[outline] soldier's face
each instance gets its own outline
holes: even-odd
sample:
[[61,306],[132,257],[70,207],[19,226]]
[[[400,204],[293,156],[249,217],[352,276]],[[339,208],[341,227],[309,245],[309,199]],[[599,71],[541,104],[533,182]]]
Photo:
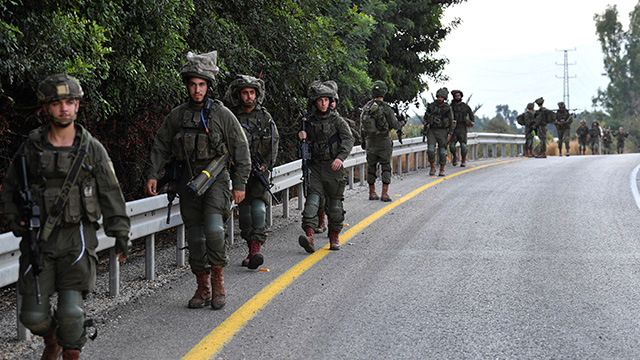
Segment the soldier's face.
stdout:
[[330,99],[327,97],[321,97],[316,100],[316,106],[320,112],[326,112],[328,109],[330,105]]
[[205,79],[193,77],[187,81],[187,86],[190,98],[194,103],[199,104],[203,102],[207,91],[207,83]]
[[255,106],[256,92],[257,91],[253,88],[244,88],[239,91],[239,96],[243,106],[251,107]]
[[458,102],[461,101],[462,96],[460,95],[462,94],[457,93],[454,95],[454,99]]
[[45,112],[50,118],[55,126],[62,127],[66,127],[73,123],[77,117],[77,113],[79,108],[79,101],[74,98],[66,98],[42,105]]
[[436,101],[437,99],[438,103],[443,103],[444,101],[444,97],[442,96],[436,96]]

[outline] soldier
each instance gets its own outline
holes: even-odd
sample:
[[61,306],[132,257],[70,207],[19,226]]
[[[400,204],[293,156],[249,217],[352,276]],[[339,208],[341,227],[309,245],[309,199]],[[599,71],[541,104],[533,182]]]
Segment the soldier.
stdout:
[[449,149],[452,155],[452,165],[457,166],[457,158],[456,143],[459,142],[460,144],[461,162],[460,167],[466,167],[466,159],[468,151],[467,146],[467,134],[468,128],[472,128],[474,125],[474,115],[472,110],[466,103],[462,102],[463,92],[459,90],[453,90],[451,93],[454,99],[451,106],[456,124],[452,139],[449,144]]
[[603,150],[604,154],[612,154],[612,151],[611,146],[613,141],[610,129],[606,128],[604,131],[602,139],[603,145]]
[[588,136],[588,140],[590,144],[591,153],[592,155],[596,155],[598,153],[599,149],[599,143],[601,135],[601,130],[597,121],[593,121],[592,126],[589,130]]
[[566,108],[565,103],[560,101],[558,104],[559,109],[557,111],[555,115],[555,120],[554,124],[556,128],[558,135],[558,144],[559,156],[562,156],[562,147],[563,143],[565,144],[566,156],[570,156],[570,129],[573,117]]
[[523,118],[524,118],[525,134],[525,157],[533,157],[534,155],[533,151],[534,145],[534,135],[533,131],[534,119],[534,103],[528,103]]
[[535,102],[540,108],[534,112],[534,124],[532,128],[537,134],[540,142],[540,153],[534,157],[539,158],[546,158],[546,143],[547,125],[554,121],[554,113],[543,106],[544,100],[541,96],[540,98],[536,99]]
[[266,205],[270,199],[271,195],[261,182],[260,175],[265,182],[269,178],[269,174],[276,162],[279,143],[279,136],[276,125],[272,117],[262,104],[265,97],[265,85],[263,80],[248,75],[239,75],[231,83],[226,91],[224,99],[246,132],[252,159],[252,173],[247,182],[245,199],[238,205],[239,215],[239,225],[241,232],[241,237],[247,241],[249,252],[247,258],[242,261],[241,265],[255,270],[264,263],[264,256],[260,251],[267,238],[266,229]]
[[[189,52],[181,71],[182,80],[189,94],[189,100],[175,108],[166,117],[156,135],[151,153],[151,164],[145,191],[151,195],[157,195],[157,180],[162,169],[173,160],[183,165],[183,175],[177,191],[181,199],[180,204],[181,216],[188,233],[189,260],[191,271],[195,274],[198,287],[193,297],[188,302],[188,308],[202,308],[210,304],[212,309],[218,310],[224,307],[226,298],[222,268],[228,264],[227,247],[225,240],[225,222],[230,215],[231,203],[241,204],[245,197],[245,186],[251,170],[250,152],[244,130],[232,112],[211,95],[214,79],[218,72],[217,51],[199,55]],[[215,179],[208,189],[199,196],[195,196],[189,184],[199,189],[201,184],[186,183],[191,179],[202,173],[215,161],[222,161],[228,153],[233,164],[231,168],[224,166]],[[233,190],[228,188],[231,179]]]
[[[388,193],[388,188],[391,181],[392,168],[391,164],[393,148],[393,142],[390,136],[390,129],[401,130],[402,126],[396,117],[393,109],[384,100],[384,96],[387,92],[387,86],[383,81],[378,80],[373,83],[371,90],[372,98],[363,108],[361,116],[361,128],[362,148],[366,150],[367,168],[367,181],[369,185],[369,200],[380,200],[386,202],[392,201]],[[376,173],[379,163],[381,170],[380,177],[382,181],[382,192],[380,198],[377,194],[375,189]]]
[[588,138],[589,130],[586,126],[586,121],[581,119],[580,124],[580,125],[576,131],[576,136],[578,140],[579,146],[579,153],[580,155],[584,155],[586,154],[587,142]]
[[436,171],[435,164],[435,148],[437,142],[438,148],[438,153],[440,168],[438,176],[445,176],[445,170],[447,151],[447,145],[451,138],[456,125],[451,108],[445,100],[448,98],[448,88],[440,88],[436,93],[436,100],[430,104],[428,106],[422,122],[427,129],[428,148],[427,152],[430,165],[430,170],[429,175],[434,176]]
[[297,239],[300,245],[309,253],[314,253],[314,228],[319,227],[318,211],[320,203],[322,197],[326,197],[326,204],[329,222],[329,228],[330,250],[340,250],[339,234],[342,229],[344,220],[343,199],[346,182],[346,173],[342,163],[351,152],[354,142],[348,123],[336,112],[331,110],[330,105],[337,95],[337,84],[333,81],[314,81],[308,91],[308,102],[309,117],[306,121],[306,131],[300,131],[298,135],[301,140],[305,139],[310,149],[311,157],[309,165],[310,173],[309,189],[303,212],[302,229],[306,232]]
[[[64,359],[79,359],[81,350],[86,343],[85,316],[83,297],[95,287],[98,239],[96,233],[100,216],[107,236],[115,237],[115,249],[120,263],[128,256],[128,240],[130,221],[126,213],[124,199],[110,159],[104,147],[80,125],[76,123],[80,101],[83,96],[83,89],[75,78],[60,73],[47,78],[38,85],[37,97],[50,123],[30,132],[27,140],[21,145],[10,166],[3,186],[2,205],[5,223],[17,237],[21,237],[18,288],[22,297],[20,321],[35,334],[44,337],[45,346],[42,359],[58,359],[62,352]],[[19,204],[26,206],[20,199],[20,194],[30,193],[35,204],[41,211],[33,211],[29,230]],[[50,301],[54,291],[58,292],[57,309],[53,311]],[[23,174],[27,174],[28,188],[24,188]],[[38,230],[37,221],[44,225]],[[29,258],[35,256],[36,264]],[[32,240],[36,246],[29,246]]]
[[624,144],[625,140],[629,135],[629,133],[624,131],[623,127],[619,127],[619,131],[616,133],[612,135],[615,136],[617,140],[617,150],[618,154],[622,154],[624,151],[625,146]]

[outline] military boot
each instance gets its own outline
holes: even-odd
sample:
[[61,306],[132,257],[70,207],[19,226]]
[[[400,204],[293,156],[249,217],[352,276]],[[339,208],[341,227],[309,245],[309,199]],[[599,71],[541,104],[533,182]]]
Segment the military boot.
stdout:
[[546,155],[546,151],[542,151],[536,156],[534,157],[539,158],[544,158],[548,157]]
[[307,253],[312,253],[315,251],[314,246],[314,233],[315,233],[312,227],[310,226],[306,226],[304,227],[305,233],[305,235],[300,235],[299,238],[299,245],[303,247]]
[[318,216],[319,220],[318,227],[314,229],[314,232],[317,233],[322,233],[326,231],[327,229],[326,221],[325,220],[326,214],[323,210],[322,212],[318,212]]
[[375,185],[374,184],[370,184],[369,187],[369,200],[379,200],[380,198],[377,194],[375,189]]
[[340,250],[339,233],[341,232],[337,231],[330,231],[329,234],[330,246],[330,250],[334,250],[335,251]]
[[247,258],[243,259],[241,265],[241,266],[246,267],[247,267],[251,258],[251,251],[250,240],[246,241],[248,249],[249,250]]
[[461,158],[461,162],[460,167],[466,167],[466,155],[462,155]]
[[389,184],[383,184],[382,189],[382,193],[380,199],[381,201],[386,202],[391,202],[392,200],[389,195],[388,192],[388,190]]
[[76,349],[65,349],[62,355],[63,355],[63,360],[76,360],[80,359],[80,350]]
[[434,176],[436,172],[435,162],[434,164],[434,162],[430,162],[430,167],[429,176]]
[[250,243],[250,254],[249,252],[250,259],[247,265],[249,269],[256,269],[264,263],[264,256],[260,253],[261,247],[261,242],[257,240],[251,240]]
[[45,347],[42,355],[41,360],[58,360],[63,350],[61,346],[57,343],[56,332],[55,330],[48,335],[43,337],[45,345]]
[[457,162],[458,158],[457,153],[454,153],[452,157],[452,164],[453,166],[457,166]]
[[445,176],[445,164],[441,164],[440,167],[438,176]]
[[211,290],[209,280],[209,274],[204,270],[195,273],[198,287],[193,297],[189,300],[188,304],[188,308],[203,308],[204,306],[208,306],[211,302]]
[[224,285],[223,272],[223,266],[211,266],[211,282],[213,297],[211,303],[211,308],[214,310],[218,310],[222,309],[225,305],[226,299],[226,294]]

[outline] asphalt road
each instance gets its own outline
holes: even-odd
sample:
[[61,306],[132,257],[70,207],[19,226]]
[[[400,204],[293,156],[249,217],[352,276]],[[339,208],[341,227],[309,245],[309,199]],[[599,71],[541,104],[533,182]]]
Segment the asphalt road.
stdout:
[[[195,278],[186,268],[176,281],[109,314],[111,323],[101,328],[100,338],[84,347],[83,358],[106,359],[360,359],[640,359],[640,249],[637,225],[640,221],[640,212],[632,191],[632,171],[640,162],[640,154],[557,157],[508,161],[473,161],[466,169],[447,167],[447,178],[429,177],[424,170],[392,178],[391,191],[394,203],[370,202],[363,188],[349,192],[345,202],[347,225],[341,236],[344,245],[338,253],[323,249],[310,256],[296,243],[301,230],[298,213],[273,230],[264,251],[268,272],[257,272],[238,266],[245,253],[244,247],[234,248],[230,255],[232,262],[225,270],[227,305],[222,311],[186,309],[186,304],[195,289]],[[323,233],[315,242],[323,246],[329,241]]]

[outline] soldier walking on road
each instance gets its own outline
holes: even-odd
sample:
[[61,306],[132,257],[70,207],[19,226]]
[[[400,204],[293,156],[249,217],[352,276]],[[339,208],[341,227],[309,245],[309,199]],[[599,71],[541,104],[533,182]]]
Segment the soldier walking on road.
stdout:
[[524,120],[525,132],[525,157],[533,157],[534,155],[533,151],[534,147],[534,134],[533,130],[534,122],[534,103],[527,103],[526,111],[523,116]]
[[[393,148],[393,142],[390,136],[390,129],[401,130],[402,126],[396,117],[392,108],[384,100],[384,96],[387,91],[387,86],[383,81],[378,80],[373,83],[371,91],[373,99],[368,102],[364,107],[361,116],[361,126],[362,148],[366,150],[367,168],[367,181],[369,185],[369,200],[381,200],[385,202],[391,202],[392,200],[388,194],[388,188],[391,181],[391,176],[392,168],[391,163]],[[379,163],[381,168],[382,192],[380,198],[377,194],[375,189],[376,173]]]
[[346,172],[343,166],[343,162],[351,152],[354,142],[349,125],[336,111],[332,111],[330,105],[337,95],[337,84],[333,81],[314,81],[308,91],[308,102],[309,117],[306,121],[306,131],[300,131],[298,135],[301,140],[305,140],[310,148],[311,156],[309,166],[310,174],[308,194],[304,205],[302,225],[305,235],[300,235],[298,242],[309,253],[315,252],[314,234],[319,222],[318,211],[321,200],[325,196],[329,222],[329,228],[330,250],[340,250],[339,234],[344,224],[344,215],[343,204],[346,181]]
[[566,108],[565,103],[560,101],[558,104],[559,109],[557,111],[555,115],[555,122],[554,124],[556,128],[558,136],[558,144],[559,156],[562,156],[562,146],[564,142],[566,152],[566,156],[570,156],[570,130],[573,117]]
[[603,138],[602,136],[603,148],[603,153],[606,154],[612,154],[612,146],[613,140],[610,129],[606,128],[608,129],[604,129]]
[[599,143],[601,136],[601,129],[597,121],[593,121],[592,126],[589,130],[588,136],[588,140],[590,144],[591,154],[594,155],[598,154],[599,150]]
[[629,135],[629,133],[624,131],[623,127],[619,127],[619,131],[616,133],[612,135],[615,136],[617,140],[617,153],[621,155],[624,151],[625,145],[624,146],[625,140]]
[[428,105],[423,120],[423,125],[427,128],[428,156],[428,160],[430,164],[430,169],[429,176],[435,175],[436,170],[435,166],[436,148],[436,143],[438,147],[438,154],[440,169],[438,176],[445,176],[445,169],[447,153],[447,145],[451,138],[456,125],[451,108],[446,101],[448,94],[447,87],[439,89],[436,93],[436,100]]
[[543,106],[545,100],[541,97],[537,99],[536,98],[535,102],[540,108],[534,112],[534,123],[533,130],[536,132],[540,142],[540,153],[534,157],[539,158],[546,158],[546,143],[547,125],[554,121],[554,113]]
[[[98,221],[102,216],[106,236],[115,237],[115,248],[119,262],[124,260],[129,253],[128,241],[130,221],[126,213],[125,202],[110,159],[104,147],[80,125],[76,123],[80,101],[84,94],[77,79],[61,74],[48,77],[38,85],[37,97],[50,123],[30,132],[28,138],[20,147],[10,166],[3,186],[2,207],[5,223],[17,237],[21,237],[18,286],[22,298],[20,321],[36,335],[44,337],[45,347],[41,359],[58,359],[62,352],[63,359],[79,359],[81,350],[87,341],[83,297],[95,288],[97,257],[96,253]],[[53,309],[49,298],[58,291],[57,309]],[[24,218],[24,207],[31,209],[29,219]],[[25,176],[28,183],[25,189]]]
[[457,167],[457,158],[456,143],[459,142],[460,146],[461,162],[460,166],[465,168],[468,150],[467,147],[467,136],[468,128],[472,128],[474,125],[474,115],[472,110],[466,103],[462,102],[463,92],[459,90],[453,90],[451,93],[453,97],[453,101],[451,106],[456,124],[452,138],[449,144],[449,149],[452,155],[452,165]]
[[581,119],[580,124],[580,125],[576,131],[576,136],[578,140],[579,146],[579,153],[580,155],[584,155],[586,154],[587,142],[588,142],[589,130],[586,126],[586,121]]
[[279,136],[276,125],[272,117],[262,104],[265,97],[265,85],[263,80],[247,75],[239,75],[231,83],[226,91],[224,99],[246,132],[252,159],[252,171],[247,182],[245,198],[238,206],[241,237],[247,241],[249,252],[247,258],[242,261],[242,265],[254,270],[264,263],[264,257],[261,252],[261,247],[267,239],[266,228],[266,204],[270,202],[271,195],[262,182],[269,178],[269,174],[276,162],[279,142]]
[[[245,199],[245,186],[251,170],[250,152],[244,130],[232,112],[219,101],[212,98],[211,93],[215,76],[218,72],[216,51],[200,55],[189,52],[180,74],[189,94],[189,100],[173,109],[165,119],[157,133],[151,153],[151,165],[145,190],[147,194],[157,195],[157,179],[166,165],[173,161],[183,165],[184,170],[178,189],[182,219],[186,227],[191,271],[195,274],[198,288],[188,303],[188,308],[201,308],[210,304],[212,309],[217,310],[225,306],[226,298],[223,275],[223,268],[228,264],[227,247],[225,239],[225,223],[231,212],[232,201],[239,205]],[[225,164],[216,177],[208,173],[209,165],[220,162],[227,164],[224,160],[228,153],[233,165],[230,169]],[[201,173],[206,175],[208,188],[188,181],[201,178]],[[194,189],[204,190],[199,196]],[[231,180],[233,190],[228,189]]]

